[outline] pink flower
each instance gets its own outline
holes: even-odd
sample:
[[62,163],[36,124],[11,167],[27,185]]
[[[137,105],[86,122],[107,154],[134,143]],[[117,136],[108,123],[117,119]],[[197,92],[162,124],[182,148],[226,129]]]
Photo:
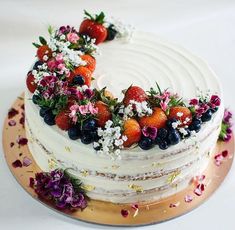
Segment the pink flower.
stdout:
[[98,112],[98,108],[95,108],[93,104],[91,103],[88,104],[88,109],[91,114],[97,114]]
[[54,59],[50,59],[47,63],[47,65],[49,69],[50,70],[54,70],[55,69],[57,65],[56,64],[56,60]]
[[57,62],[62,63],[64,62],[63,58],[63,54],[62,53],[58,53],[55,58]]
[[171,96],[170,92],[169,92],[165,90],[161,95],[159,95],[155,96],[161,100],[160,103],[160,105],[163,111],[166,111],[168,108],[168,104],[170,101],[170,96]]
[[157,136],[157,128],[153,127],[144,127],[142,130],[142,132],[145,137],[149,137],[150,139],[155,140],[155,139]]
[[73,43],[77,43],[77,41],[78,41],[80,37],[76,34],[78,33],[73,33],[71,32],[67,34],[67,38],[69,42]]
[[71,111],[69,115],[70,118],[72,118],[72,120],[75,124],[76,123],[78,118],[76,112],[77,114],[77,112],[79,109],[79,105],[75,104],[76,105],[72,105],[70,108],[70,112]]
[[88,105],[80,105],[78,108],[79,111],[82,115],[86,115],[89,111]]

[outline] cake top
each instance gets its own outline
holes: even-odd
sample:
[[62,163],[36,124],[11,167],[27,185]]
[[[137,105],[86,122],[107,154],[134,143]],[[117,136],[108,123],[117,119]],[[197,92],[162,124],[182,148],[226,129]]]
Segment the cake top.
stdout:
[[[121,26],[106,22],[103,12],[94,16],[85,11],[86,18],[82,22],[78,31],[72,26],[62,26],[58,29],[49,27],[48,31],[50,36],[48,40],[39,37],[40,44],[33,43],[37,50],[37,60],[27,75],[26,83],[29,91],[33,94],[31,100],[40,107],[40,114],[48,125],[56,125],[61,129],[68,132],[68,136],[73,140],[81,139],[82,144],[92,144],[97,153],[119,158],[121,149],[138,146],[145,151],[158,146],[162,151],[184,139],[188,138],[195,133],[200,131],[202,122],[209,122],[220,105],[220,99],[218,95],[206,94],[191,98],[183,98],[171,89],[161,89],[157,82],[153,81],[148,89],[132,84],[122,90],[122,95],[115,95],[106,88],[94,87],[92,83],[96,74],[95,74],[97,55],[99,49],[97,45],[107,43],[110,57],[106,56],[107,62],[113,60],[111,44],[118,41],[128,34]],[[150,55],[151,63],[160,62],[156,57]],[[118,62],[111,64],[122,68]],[[105,51],[105,45],[100,47]],[[160,53],[155,47],[151,47],[156,51]],[[124,82],[126,77],[120,77]],[[100,85],[97,80],[94,85]],[[143,50],[136,50],[142,54]],[[146,50],[151,48],[146,45]],[[129,43],[125,43],[126,48]]]

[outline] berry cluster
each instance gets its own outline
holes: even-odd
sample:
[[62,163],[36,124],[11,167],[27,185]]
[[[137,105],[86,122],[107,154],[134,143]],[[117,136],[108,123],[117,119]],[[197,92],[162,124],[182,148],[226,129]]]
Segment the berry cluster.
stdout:
[[27,76],[26,83],[30,92],[33,93],[32,101],[40,107],[40,114],[46,124],[51,126],[56,125],[62,130],[67,131],[68,135],[71,140],[76,140],[80,139],[82,143],[87,144],[93,143],[95,150],[101,154],[111,154],[118,155],[121,149],[130,147],[136,145],[145,150],[151,149],[157,144],[161,150],[166,150],[169,146],[178,144],[181,140],[190,137],[192,133],[198,132],[201,128],[202,123],[211,120],[213,114],[217,111],[220,104],[220,98],[217,96],[195,98],[185,103],[178,95],[166,90],[162,91],[158,85],[148,91],[144,91],[141,87],[131,85],[128,89],[124,90],[124,99],[120,101],[104,88],[101,90],[91,88],[92,76],[96,66],[96,60],[93,53],[97,49],[96,45],[107,40],[112,40],[118,34],[114,25],[110,24],[106,28],[104,25],[104,15],[102,12],[94,17],[85,11],[87,18],[82,22],[78,32],[75,28],[68,26],[63,26],[56,30],[49,28],[50,38],[48,42],[42,37],[39,38],[41,44],[33,44],[38,48],[37,53],[38,59]]

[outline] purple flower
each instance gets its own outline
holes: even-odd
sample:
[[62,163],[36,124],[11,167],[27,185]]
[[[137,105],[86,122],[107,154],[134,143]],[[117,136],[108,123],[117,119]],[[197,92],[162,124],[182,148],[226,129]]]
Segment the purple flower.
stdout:
[[35,180],[34,178],[30,178],[30,187],[34,188],[35,192],[37,193],[39,197],[46,199],[53,200],[51,201],[55,202],[56,207],[63,209],[68,208],[77,208],[84,209],[87,205],[87,203],[85,197],[83,193],[78,191],[77,188],[77,183],[75,182],[76,186],[72,183],[73,180],[70,179],[69,174],[65,174],[63,170],[57,169],[56,170],[49,172],[51,173],[46,172],[36,173],[35,176]]
[[219,96],[217,95],[212,95],[210,101],[211,106],[212,104],[212,108],[214,108],[218,106],[220,106],[221,102],[221,100]]
[[189,104],[194,106],[199,104],[199,100],[195,98],[193,99],[191,99],[189,103]]
[[157,137],[157,128],[153,127],[144,127],[142,130],[143,135],[146,137],[148,137],[153,140]]
[[224,116],[223,120],[227,123],[229,123],[231,118],[232,118],[232,113],[227,109],[226,108],[224,112]]

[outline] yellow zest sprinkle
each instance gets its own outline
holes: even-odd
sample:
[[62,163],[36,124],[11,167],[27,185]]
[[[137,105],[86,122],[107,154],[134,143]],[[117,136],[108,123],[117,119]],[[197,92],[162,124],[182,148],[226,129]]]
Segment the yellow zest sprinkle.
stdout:
[[81,170],[81,175],[85,177],[89,175],[89,172],[86,170]]
[[57,164],[56,160],[55,160],[51,158],[52,159],[48,159],[48,163],[49,169],[53,169],[56,168]]
[[68,152],[71,152],[71,150],[69,146],[65,146],[65,150]]
[[153,162],[152,165],[152,167],[159,167],[164,164],[161,163]]
[[143,192],[143,190],[142,186],[133,184],[131,184],[127,186],[129,187],[129,188],[136,191],[138,194],[138,192],[141,193]]
[[180,172],[178,169],[177,171],[172,173],[173,174],[170,174],[167,180],[167,181],[169,184],[173,183],[173,182],[180,173]]
[[121,166],[116,165],[112,165],[112,169],[117,169]]
[[81,188],[89,192],[94,190],[95,188],[95,186],[91,185],[82,185]]

